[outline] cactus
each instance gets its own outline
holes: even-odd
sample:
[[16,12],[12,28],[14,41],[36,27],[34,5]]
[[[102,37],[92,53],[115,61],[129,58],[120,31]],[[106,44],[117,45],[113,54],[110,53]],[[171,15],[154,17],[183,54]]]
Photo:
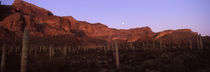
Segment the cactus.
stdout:
[[86,47],[86,52],[90,51],[88,50],[90,49]]
[[6,50],[5,46],[6,48],[5,43],[2,47],[2,54],[1,67],[1,72],[5,72],[5,68],[6,60],[6,52],[5,48]]
[[131,41],[130,46],[130,48],[133,49],[133,45]]
[[75,54],[75,48],[72,48],[72,49],[73,52],[71,53]]
[[197,38],[197,47],[200,48],[200,46],[199,35]]
[[137,47],[141,47],[139,45],[139,42],[137,42]]
[[65,46],[63,50],[63,53],[65,57],[67,54],[67,46]]
[[71,48],[72,50],[71,46],[69,46],[68,51],[69,55],[71,52]]
[[145,52],[145,42],[143,42],[143,48]]
[[111,46],[109,45],[111,44],[108,44],[107,49],[107,51],[109,51]]
[[190,39],[190,48],[192,51],[192,41]]
[[107,52],[106,46],[103,46],[103,48],[105,56],[106,56],[106,52]]
[[203,47],[202,38],[200,34],[199,34],[197,38],[197,45],[199,49],[202,49]]
[[148,50],[149,48],[148,41],[145,42],[145,46]]
[[26,72],[27,68],[28,55],[29,43],[29,39],[28,41],[29,37],[29,32],[27,28],[25,28],[24,33],[22,46],[22,50],[21,63],[21,72]]
[[119,69],[119,63],[120,65],[119,59],[119,55],[117,41],[115,44],[115,52],[116,64],[116,68]]
[[151,48],[155,48],[155,41],[153,41],[153,47]]
[[49,52],[50,62],[52,58],[52,46],[50,46],[49,48]]
[[79,51],[81,47],[80,45],[76,50],[76,54],[79,54]]
[[82,47],[84,54],[86,52],[86,48],[84,47]]
[[160,38],[160,49],[162,52],[162,40]]
[[137,48],[133,47],[134,53],[135,56],[136,49]]
[[203,49],[202,37],[200,34],[199,36],[200,48]]

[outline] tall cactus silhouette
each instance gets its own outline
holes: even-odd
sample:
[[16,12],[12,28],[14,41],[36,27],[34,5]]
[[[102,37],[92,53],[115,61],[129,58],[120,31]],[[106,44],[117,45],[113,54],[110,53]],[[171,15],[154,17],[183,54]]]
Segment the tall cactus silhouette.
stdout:
[[155,48],[155,41],[153,39],[153,47],[151,48]]
[[4,44],[3,43],[2,50],[2,54],[1,67],[1,72],[5,72],[5,68],[6,60],[6,49],[5,51],[6,47],[5,49],[6,45]]
[[200,40],[198,35],[197,38],[197,47],[200,48]]
[[50,44],[49,48],[49,52],[50,62],[52,58],[52,53],[53,55],[52,50],[52,46]]
[[120,65],[118,64],[120,64],[119,59],[119,58],[118,45],[116,41],[115,44],[115,53],[116,63],[116,67],[118,70]]
[[143,49],[145,52],[146,47],[145,49],[145,42],[143,42]]
[[203,47],[202,38],[203,37],[199,34],[197,38],[197,45],[199,49],[202,49]]
[[160,49],[162,52],[162,40],[161,38],[159,44],[160,42]]
[[192,51],[192,40],[190,40],[190,48]]
[[24,33],[22,46],[22,50],[21,63],[21,72],[26,72],[27,70],[27,66],[28,56],[29,42],[29,32],[27,28],[25,28]]
[[66,56],[67,54],[67,47],[66,45],[63,49],[63,55]]
[[202,50],[203,48],[202,37],[203,36],[199,35],[200,47]]
[[133,49],[133,43],[131,41],[130,46],[130,48]]

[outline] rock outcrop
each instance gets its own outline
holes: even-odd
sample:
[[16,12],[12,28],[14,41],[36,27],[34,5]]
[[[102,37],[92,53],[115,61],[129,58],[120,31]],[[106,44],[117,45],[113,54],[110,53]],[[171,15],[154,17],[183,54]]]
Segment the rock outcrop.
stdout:
[[[182,39],[183,40],[183,39],[191,38],[198,35],[198,34],[197,32],[193,32],[190,29],[166,30],[166,31],[160,32],[156,34],[156,36],[155,36],[155,40],[162,38],[166,39],[167,37],[174,36],[174,37],[172,37],[173,39],[179,40],[179,39]],[[170,38],[170,39],[172,39]]]

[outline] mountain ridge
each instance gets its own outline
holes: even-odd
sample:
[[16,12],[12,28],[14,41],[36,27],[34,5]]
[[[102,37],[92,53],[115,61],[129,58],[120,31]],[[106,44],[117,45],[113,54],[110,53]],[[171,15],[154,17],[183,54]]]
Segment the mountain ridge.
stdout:
[[[99,23],[89,23],[85,21],[79,21],[74,18],[71,16],[57,16],[53,15],[53,13],[43,8],[34,5],[24,1],[19,0],[15,0],[15,1],[11,6],[12,13],[8,14],[0,23],[0,27],[2,31],[0,32],[2,35],[1,34],[1,39],[8,39],[8,36],[12,37],[13,38],[22,38],[24,28],[26,27],[29,28],[30,34],[33,37],[44,38],[58,36],[69,36],[66,38],[72,38],[72,37],[76,40],[86,43],[89,42],[94,42],[91,44],[97,44],[101,42],[105,43],[109,43],[116,40],[121,40],[127,42],[134,42],[140,40],[157,40],[165,36],[175,36],[172,34],[184,33],[187,35],[183,35],[183,38],[192,38],[199,35],[195,32],[192,32],[192,30],[188,29],[168,30],[160,32],[153,32],[151,28],[149,27],[140,27],[128,29],[122,29],[110,28],[107,26],[103,24]],[[8,32],[12,34],[7,35]],[[89,41],[92,40],[94,41]]]

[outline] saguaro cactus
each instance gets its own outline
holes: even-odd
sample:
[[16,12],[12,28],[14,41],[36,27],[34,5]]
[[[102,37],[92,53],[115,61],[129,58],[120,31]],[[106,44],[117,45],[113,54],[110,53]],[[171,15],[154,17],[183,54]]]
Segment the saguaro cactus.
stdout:
[[143,42],[143,49],[145,52],[146,47],[145,49],[145,42]]
[[107,49],[106,48],[108,47],[104,46],[103,47],[105,57],[106,55]]
[[202,38],[203,37],[199,34],[197,38],[197,44],[198,48],[202,49],[203,47]]
[[67,54],[67,47],[66,45],[63,49],[63,55],[66,56]]
[[115,52],[116,64],[116,68],[118,69],[120,65],[118,64],[120,64],[119,59],[119,55],[117,42],[115,42]]
[[197,38],[197,47],[200,48],[200,46],[199,35]]
[[192,51],[192,40],[190,40],[190,48]]
[[148,41],[144,42],[147,44],[145,44],[147,49],[149,49]]
[[52,58],[52,46],[49,46],[49,52],[50,62]]
[[155,41],[153,41],[153,48],[155,48]]
[[203,48],[202,37],[203,36],[199,35],[200,46],[201,50]]
[[133,49],[133,43],[131,41],[130,46],[130,48]]
[[6,47],[5,49],[5,43],[2,47],[2,54],[1,67],[1,72],[5,72],[5,68],[6,60],[6,49],[5,51]]
[[26,72],[27,68],[28,55],[29,43],[29,32],[27,28],[25,28],[24,33],[22,46],[22,50],[21,63],[21,72]]
[[162,52],[162,40],[161,38],[159,44],[160,42],[160,49]]

